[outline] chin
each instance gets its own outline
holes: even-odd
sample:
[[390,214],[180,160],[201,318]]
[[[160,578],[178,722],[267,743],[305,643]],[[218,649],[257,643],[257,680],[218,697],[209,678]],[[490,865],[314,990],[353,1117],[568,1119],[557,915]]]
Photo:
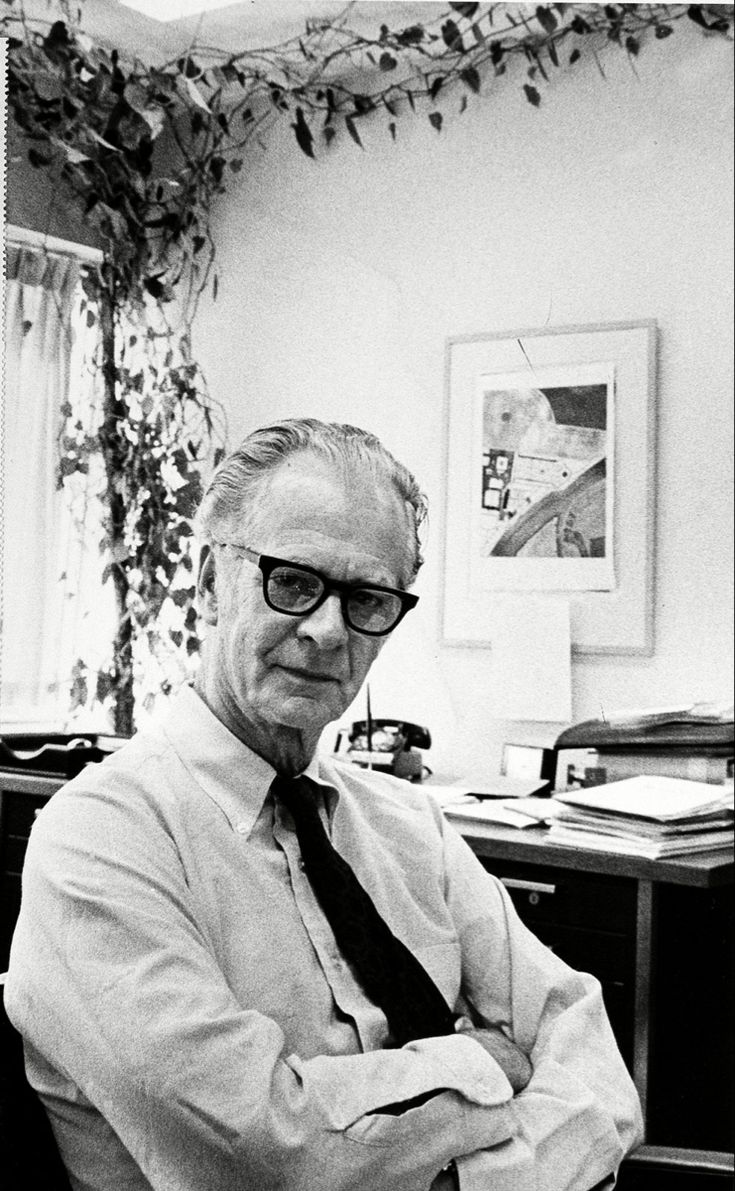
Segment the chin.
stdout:
[[320,733],[329,722],[338,718],[341,713],[341,708],[328,707],[323,704],[316,704],[314,700],[301,697],[289,697],[280,702],[278,707],[273,709],[273,721],[287,727],[312,733]]

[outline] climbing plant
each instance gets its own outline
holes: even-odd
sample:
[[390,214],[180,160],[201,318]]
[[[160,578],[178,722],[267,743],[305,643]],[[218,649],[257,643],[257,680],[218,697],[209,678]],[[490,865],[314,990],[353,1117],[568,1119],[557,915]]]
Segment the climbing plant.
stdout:
[[[86,273],[87,318],[100,326],[98,365],[102,396],[97,422],[91,433],[70,405],[60,445],[60,481],[102,462],[105,578],[114,585],[119,623],[110,661],[96,676],[77,669],[73,695],[78,704],[94,697],[112,706],[115,731],[128,734],[134,727],[137,655],[178,656],[179,668],[197,653],[190,522],[201,491],[202,467],[221,452],[225,428],[192,353],[191,328],[199,297],[208,286],[217,293],[216,255],[209,222],[217,199],[277,121],[287,121],[299,151],[314,159],[343,134],[361,149],[366,121],[380,118],[395,141],[407,116],[425,119],[441,134],[447,111],[463,112],[470,102],[488,102],[499,85],[517,87],[520,100],[538,108],[555,75],[591,57],[604,78],[606,55],[621,52],[632,65],[650,42],[669,40],[682,25],[695,26],[704,36],[733,39],[732,5],[450,3],[430,21],[365,32],[355,27],[361,6],[349,5],[335,18],[309,20],[301,34],[278,45],[245,50],[192,45],[173,61],[150,65],[94,41],[84,32],[84,4],[72,13],[68,0],[57,0],[59,19],[43,23],[26,19],[21,0],[6,0],[0,31],[8,36],[8,104],[26,141],[29,162],[65,187],[104,246],[104,264]],[[163,664],[159,686],[172,683]]]

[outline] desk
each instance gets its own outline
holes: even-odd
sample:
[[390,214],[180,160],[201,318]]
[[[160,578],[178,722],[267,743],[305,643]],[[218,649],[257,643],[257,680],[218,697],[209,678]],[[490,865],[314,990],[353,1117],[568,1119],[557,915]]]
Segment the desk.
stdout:
[[519,830],[492,824],[460,824],[463,835],[487,869],[504,881],[522,918],[540,938],[572,966],[591,972],[601,980],[607,1007],[623,1056],[631,1069],[643,1107],[649,1144],[731,1152],[733,1148],[733,916],[731,900],[734,869],[732,850],[653,860],[554,845],[543,827]]

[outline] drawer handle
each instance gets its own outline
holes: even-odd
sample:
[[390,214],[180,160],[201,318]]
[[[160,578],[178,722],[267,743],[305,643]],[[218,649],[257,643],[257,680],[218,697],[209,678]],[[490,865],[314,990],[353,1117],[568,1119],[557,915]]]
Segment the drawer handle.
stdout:
[[506,888],[525,891],[531,893],[554,895],[556,891],[556,885],[513,878],[500,877],[502,883]]

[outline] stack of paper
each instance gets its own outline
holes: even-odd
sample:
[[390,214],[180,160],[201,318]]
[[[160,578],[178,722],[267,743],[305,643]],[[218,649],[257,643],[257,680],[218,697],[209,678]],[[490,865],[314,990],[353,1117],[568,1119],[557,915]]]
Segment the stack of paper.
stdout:
[[477,796],[466,793],[461,796],[451,796],[446,787],[441,801],[445,814],[451,819],[464,821],[466,827],[469,822],[498,824],[522,829],[547,824],[559,809],[552,798],[546,797],[523,796],[507,798],[495,798],[484,795]]
[[596,787],[572,791],[557,795],[554,801],[562,804],[550,827],[550,840],[563,845],[596,849],[654,858],[711,850],[731,845],[733,840],[733,791],[721,786],[661,776],[644,775]]

